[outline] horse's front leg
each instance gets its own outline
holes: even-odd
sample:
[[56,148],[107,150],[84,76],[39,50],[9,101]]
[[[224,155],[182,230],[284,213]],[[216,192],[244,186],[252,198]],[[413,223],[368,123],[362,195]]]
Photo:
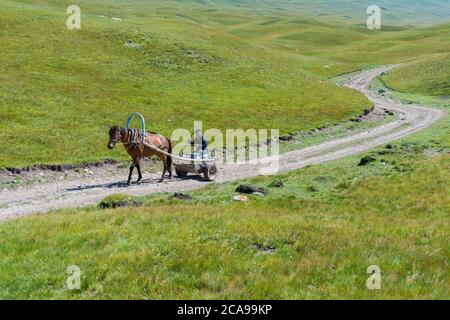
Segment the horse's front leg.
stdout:
[[138,159],[136,162],[136,167],[138,171],[138,181],[137,179],[136,183],[140,183],[140,181],[141,181],[143,177],[141,171],[141,169],[140,164]]
[[131,184],[132,175],[134,168],[136,165],[137,164],[133,161],[131,165],[129,170],[129,174],[127,182],[127,185],[130,186]]

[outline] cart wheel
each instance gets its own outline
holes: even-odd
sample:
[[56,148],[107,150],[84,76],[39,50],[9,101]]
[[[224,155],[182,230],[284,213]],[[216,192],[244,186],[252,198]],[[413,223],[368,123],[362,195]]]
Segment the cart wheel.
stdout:
[[216,165],[212,164],[214,165],[209,165],[204,172],[204,179],[207,181],[214,181],[216,177],[217,172],[217,168]]
[[176,170],[175,170],[178,177],[183,177],[187,176],[188,173],[184,171]]

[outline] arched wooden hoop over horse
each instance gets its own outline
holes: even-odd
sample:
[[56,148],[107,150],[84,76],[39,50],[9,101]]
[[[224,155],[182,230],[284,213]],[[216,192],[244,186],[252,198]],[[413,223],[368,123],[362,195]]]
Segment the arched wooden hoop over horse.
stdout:
[[125,129],[129,129],[131,122],[135,116],[139,117],[141,121],[142,135],[141,136],[142,141],[140,141],[140,143],[144,143],[145,136],[146,132],[145,125],[145,120],[142,114],[138,113],[139,112],[135,112],[129,116],[126,123],[125,128]]
[[[217,174],[217,167],[215,163],[215,159],[211,158],[203,159],[197,159],[193,157],[189,158],[172,154],[160,149],[153,145],[146,143],[145,140],[146,131],[145,126],[145,120],[142,114],[135,112],[129,116],[126,123],[125,128],[129,129],[131,122],[134,117],[139,117],[141,121],[141,131],[142,129],[141,141],[134,141],[137,143],[141,143],[147,147],[161,153],[183,162],[178,164],[174,162],[175,169],[178,176],[185,176],[189,173],[199,174],[203,174],[205,180],[210,181],[214,181]],[[196,166],[196,163],[200,163],[201,164]]]

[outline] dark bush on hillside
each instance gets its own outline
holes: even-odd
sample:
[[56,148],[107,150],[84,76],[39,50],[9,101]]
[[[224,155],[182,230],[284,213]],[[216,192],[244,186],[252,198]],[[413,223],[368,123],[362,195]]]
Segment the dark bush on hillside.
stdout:
[[362,158],[361,159],[358,165],[359,166],[364,166],[372,162],[376,161],[376,158],[373,157],[369,155],[366,156]]

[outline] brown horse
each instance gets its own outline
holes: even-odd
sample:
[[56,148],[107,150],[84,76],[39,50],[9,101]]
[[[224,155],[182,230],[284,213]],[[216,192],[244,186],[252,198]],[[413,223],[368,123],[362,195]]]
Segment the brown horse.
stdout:
[[[133,129],[127,129],[116,126],[110,127],[109,136],[109,141],[107,146],[110,150],[114,148],[117,142],[122,142],[126,150],[133,160],[132,165],[131,163],[127,184],[130,185],[133,171],[136,166],[139,176],[137,182],[138,184],[142,179],[142,175],[139,161],[144,158],[148,158],[156,155],[161,159],[164,165],[164,169],[160,181],[163,181],[167,170],[169,173],[169,178],[172,178],[172,160],[171,156],[168,156],[141,143],[142,139],[142,134],[141,130]],[[146,133],[145,136],[144,142],[168,153],[172,153],[172,147],[171,142],[168,138],[153,132],[151,133]]]

